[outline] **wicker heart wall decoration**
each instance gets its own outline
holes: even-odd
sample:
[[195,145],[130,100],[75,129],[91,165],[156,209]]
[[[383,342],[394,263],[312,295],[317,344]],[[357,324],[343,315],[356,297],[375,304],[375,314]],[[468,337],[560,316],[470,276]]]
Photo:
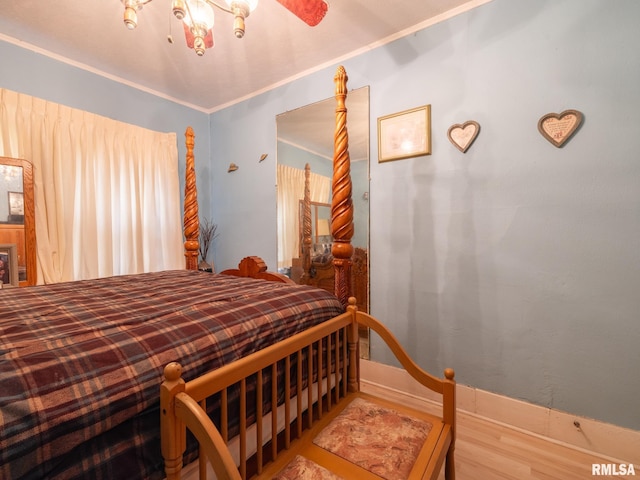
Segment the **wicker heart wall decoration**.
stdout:
[[452,144],[463,153],[465,153],[477,137],[480,130],[480,125],[474,121],[467,121],[462,124],[456,124],[451,126],[448,130],[447,135]]
[[553,113],[549,113],[540,118],[538,125],[538,129],[542,136],[555,146],[559,148],[574,134],[581,124],[583,119],[582,113],[576,110],[566,110],[559,114]]

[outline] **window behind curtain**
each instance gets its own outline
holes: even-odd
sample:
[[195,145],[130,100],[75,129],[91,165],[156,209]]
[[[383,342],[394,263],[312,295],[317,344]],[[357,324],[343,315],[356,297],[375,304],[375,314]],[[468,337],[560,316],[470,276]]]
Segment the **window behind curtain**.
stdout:
[[184,269],[181,222],[176,133],[160,133],[0,88],[0,155],[27,159],[34,164],[38,280],[47,283],[171,269]]

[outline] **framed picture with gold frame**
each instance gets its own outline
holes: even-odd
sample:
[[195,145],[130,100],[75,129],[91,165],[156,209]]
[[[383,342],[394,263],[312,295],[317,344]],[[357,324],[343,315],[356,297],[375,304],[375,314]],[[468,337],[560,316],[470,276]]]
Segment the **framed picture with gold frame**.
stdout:
[[378,119],[378,161],[383,162],[427,155],[431,155],[431,104],[377,118]]

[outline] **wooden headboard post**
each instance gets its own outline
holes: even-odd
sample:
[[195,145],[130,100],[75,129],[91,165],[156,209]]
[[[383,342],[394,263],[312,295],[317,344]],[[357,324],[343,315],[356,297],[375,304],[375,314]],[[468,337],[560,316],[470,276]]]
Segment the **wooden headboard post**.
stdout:
[[307,284],[310,273],[311,265],[312,228],[311,213],[310,179],[311,169],[309,163],[305,163],[305,174],[304,191],[303,204],[302,231],[301,245],[302,249],[303,269],[303,274],[300,281],[301,284]]
[[334,268],[335,294],[346,308],[351,292],[351,259],[353,252],[351,241],[354,232],[353,219],[352,186],[350,174],[350,160],[348,148],[347,113],[345,102],[347,94],[347,75],[343,66],[339,66],[334,79],[335,83],[336,113],[336,127],[334,137],[333,175],[332,183],[331,226],[331,231],[333,239],[332,250]]
[[199,246],[199,237],[200,233],[198,211],[198,204],[196,184],[195,164],[193,151],[194,147],[194,133],[192,127],[188,126],[185,133],[186,143],[186,161],[185,184],[184,211],[183,225],[184,225],[186,269],[191,270],[197,270],[198,266]]

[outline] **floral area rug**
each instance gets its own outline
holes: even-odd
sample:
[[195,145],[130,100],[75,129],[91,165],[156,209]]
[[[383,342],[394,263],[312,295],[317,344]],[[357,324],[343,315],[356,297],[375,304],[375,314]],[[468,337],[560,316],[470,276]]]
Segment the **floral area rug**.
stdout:
[[314,444],[387,480],[402,480],[407,478],[424,443],[432,427],[430,423],[356,397],[314,440]]
[[298,455],[282,470],[274,477],[274,480],[343,480],[342,478],[336,475],[319,465],[303,457]]

